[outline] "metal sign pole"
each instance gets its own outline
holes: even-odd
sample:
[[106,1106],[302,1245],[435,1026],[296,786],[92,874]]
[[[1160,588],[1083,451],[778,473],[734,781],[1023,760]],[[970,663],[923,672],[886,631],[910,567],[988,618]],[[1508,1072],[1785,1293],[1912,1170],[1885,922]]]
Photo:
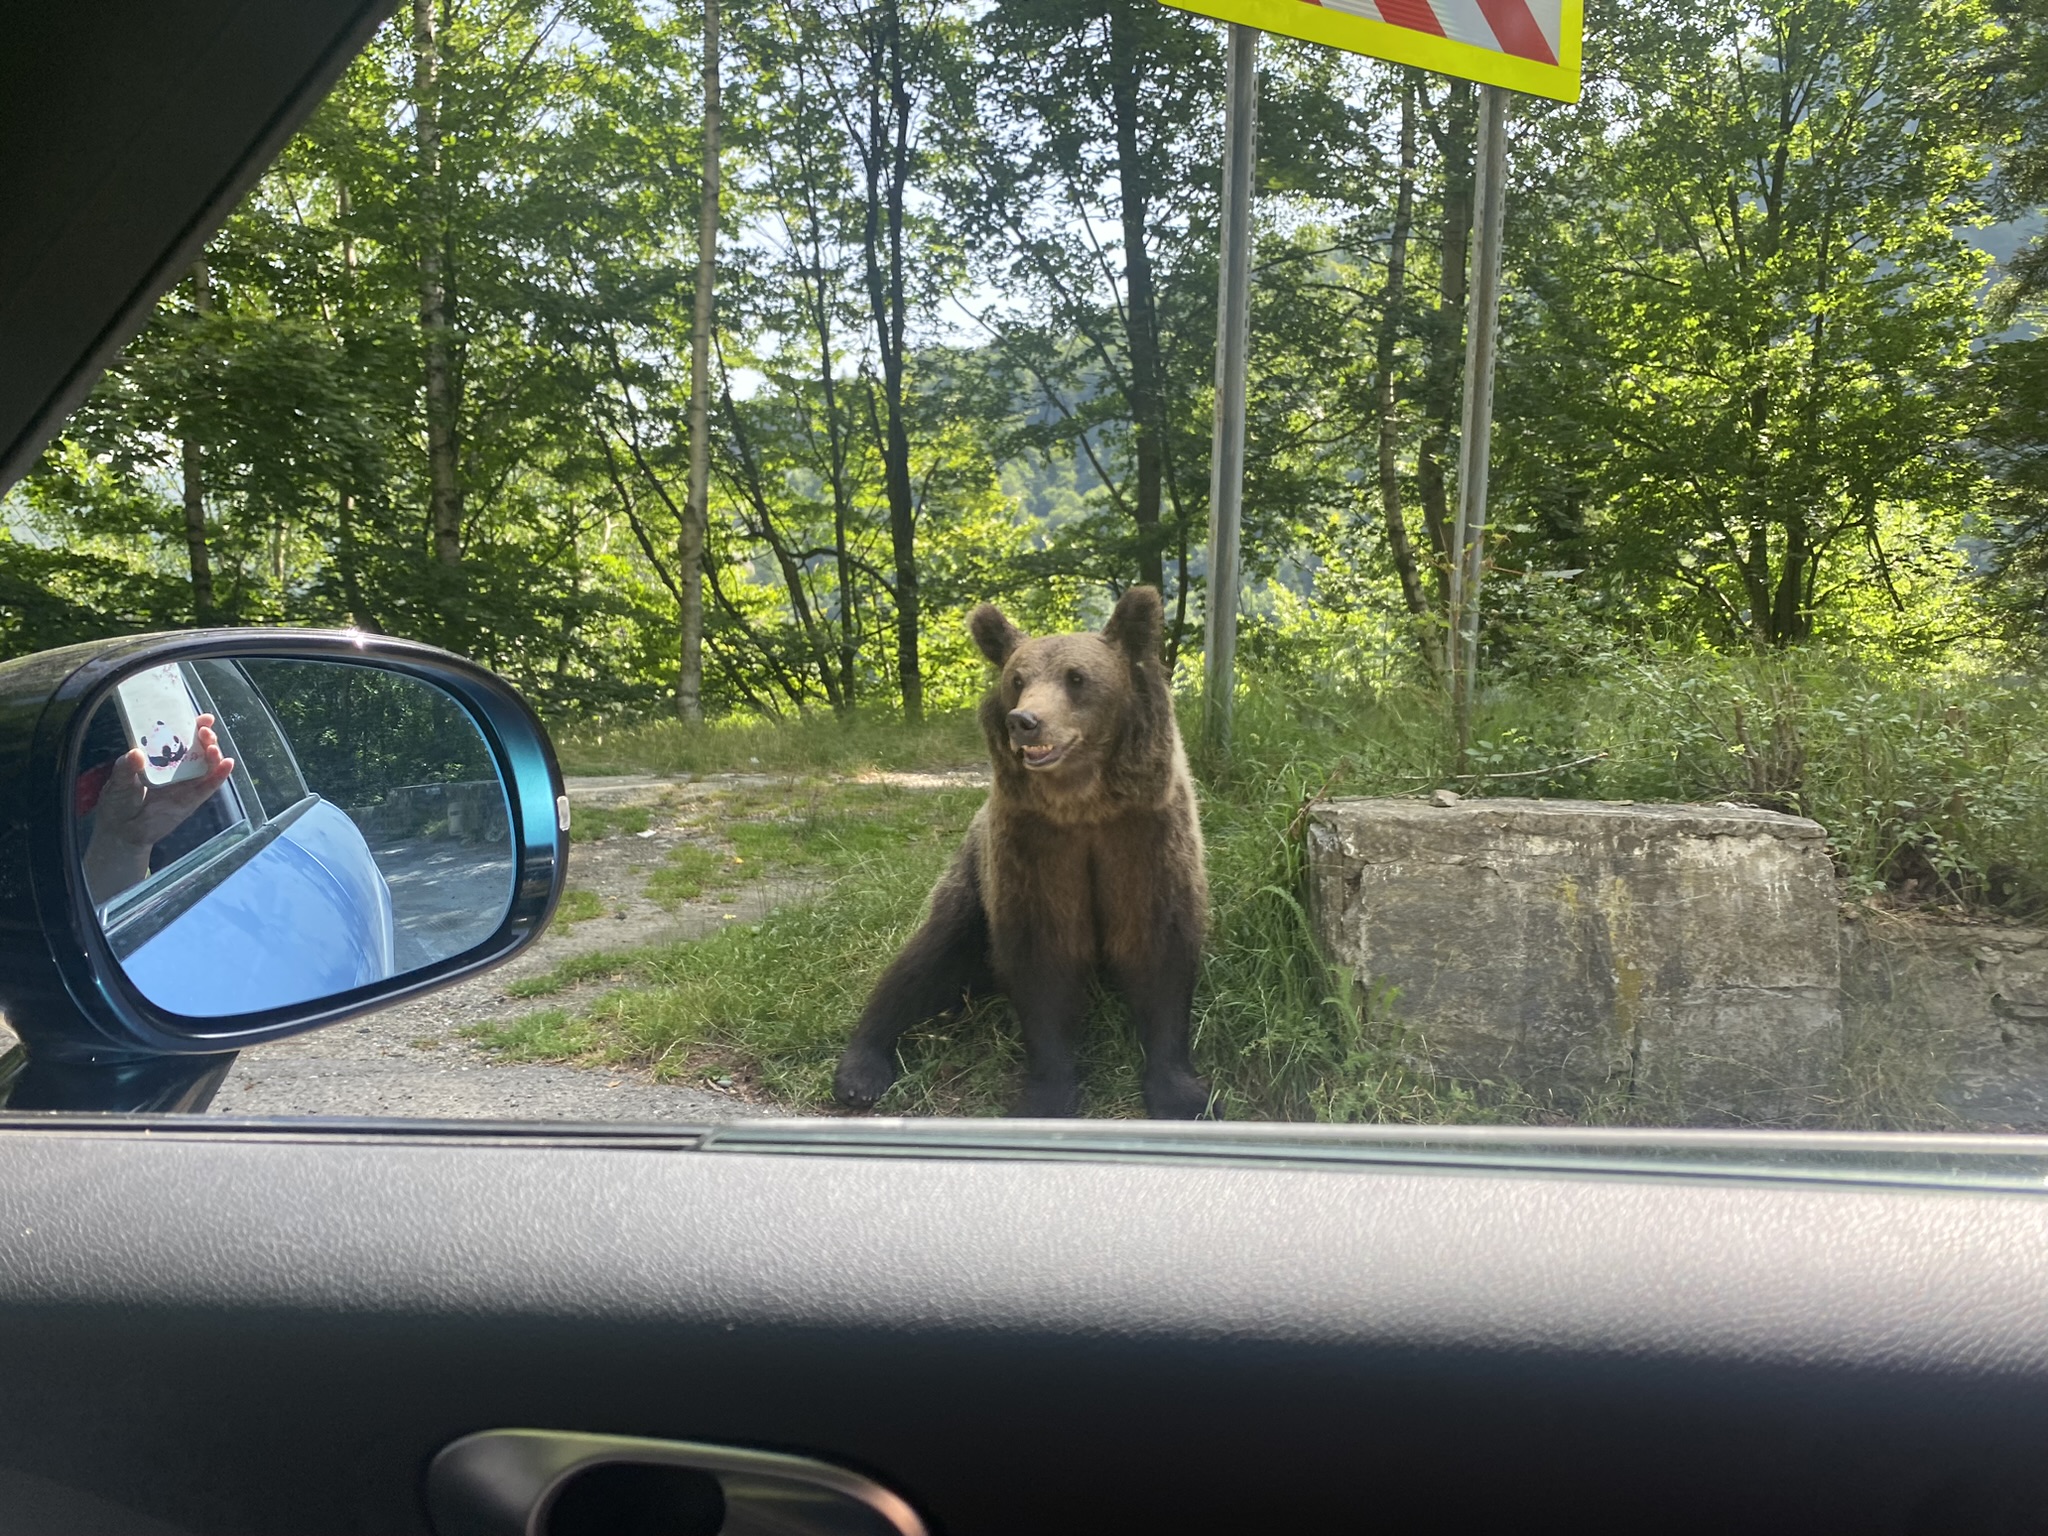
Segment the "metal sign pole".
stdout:
[[1485,532],[1506,182],[1506,89],[1488,84],[1481,87],[1474,176],[1476,196],[1457,507],[1450,578],[1450,641],[1454,707],[1460,754],[1469,746],[1475,692]]
[[1257,28],[1233,23],[1229,29],[1226,82],[1225,141],[1222,185],[1218,336],[1208,552],[1203,740],[1212,755],[1222,757],[1229,752],[1235,681],[1234,662],[1240,590],[1240,531],[1245,431],[1252,197],[1256,146]]

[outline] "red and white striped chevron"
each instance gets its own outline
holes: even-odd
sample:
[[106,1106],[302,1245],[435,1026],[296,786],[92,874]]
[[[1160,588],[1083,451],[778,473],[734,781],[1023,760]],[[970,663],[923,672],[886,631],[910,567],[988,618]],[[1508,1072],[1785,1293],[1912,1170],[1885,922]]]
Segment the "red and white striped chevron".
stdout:
[[1562,23],[1562,0],[1304,0],[1308,3],[1546,64],[1557,64]]

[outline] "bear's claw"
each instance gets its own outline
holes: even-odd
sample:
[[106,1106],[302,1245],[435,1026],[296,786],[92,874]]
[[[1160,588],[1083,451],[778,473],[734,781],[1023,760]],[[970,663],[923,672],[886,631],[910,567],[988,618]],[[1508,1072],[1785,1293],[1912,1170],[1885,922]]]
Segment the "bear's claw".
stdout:
[[1211,1106],[1211,1093],[1207,1084],[1198,1077],[1179,1075],[1162,1076],[1145,1083],[1144,1094],[1148,1115],[1155,1119],[1222,1119],[1220,1110]]
[[897,1076],[897,1069],[890,1053],[865,1050],[856,1047],[846,1050],[836,1070],[833,1091],[835,1100],[845,1108],[862,1110],[869,1109],[885,1094]]
[[1074,1117],[1080,1111],[1079,1082],[1067,1080],[1027,1080],[1022,1091],[1011,1112],[1014,1118],[1037,1119]]

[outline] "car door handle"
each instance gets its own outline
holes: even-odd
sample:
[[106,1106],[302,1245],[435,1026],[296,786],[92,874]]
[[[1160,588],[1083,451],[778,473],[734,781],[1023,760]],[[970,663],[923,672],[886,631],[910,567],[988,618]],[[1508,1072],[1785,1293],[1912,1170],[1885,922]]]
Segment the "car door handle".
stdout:
[[632,1532],[659,1531],[665,1536],[928,1536],[915,1510],[889,1489],[855,1472],[810,1458],[698,1443],[508,1428],[477,1433],[450,1444],[433,1459],[427,1475],[427,1502],[435,1536],[624,1536]]

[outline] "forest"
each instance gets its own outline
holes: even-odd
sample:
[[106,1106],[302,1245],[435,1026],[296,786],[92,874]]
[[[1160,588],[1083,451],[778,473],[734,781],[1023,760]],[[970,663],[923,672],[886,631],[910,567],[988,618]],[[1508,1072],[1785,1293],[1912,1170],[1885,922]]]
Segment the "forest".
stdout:
[[[876,714],[911,724],[970,702],[983,676],[959,619],[992,598],[1035,627],[1097,621],[1127,583],[1161,586],[1178,677],[1199,684],[1216,313],[1223,29],[1143,0],[406,0],[0,511],[0,657],[122,630],[213,624],[345,624],[446,644],[503,671],[570,730],[661,719]],[[2048,5],[2036,0],[1593,0],[1581,102],[1515,99],[1482,673],[1489,700],[1577,676],[1817,657],[1903,677],[2030,677],[2048,607],[2048,248]],[[1476,93],[1464,83],[1269,36],[1261,56],[1242,646],[1247,685],[1357,699],[1438,681],[1463,362]]]

